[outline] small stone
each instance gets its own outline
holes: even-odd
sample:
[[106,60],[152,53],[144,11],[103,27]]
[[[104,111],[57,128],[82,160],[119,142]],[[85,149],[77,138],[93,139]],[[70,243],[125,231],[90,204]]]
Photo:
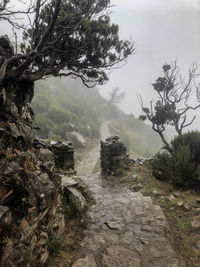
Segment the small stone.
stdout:
[[179,201],[178,200],[177,205],[181,207],[181,205],[182,207],[184,203],[183,202],[183,201]]
[[132,190],[137,191],[141,189],[143,188],[141,187],[143,187],[141,183],[138,184],[138,185],[131,187]]
[[103,236],[97,235],[95,237],[94,235],[94,239],[93,237],[95,243],[100,244],[104,244],[106,241],[101,237]]
[[168,209],[172,211],[176,210],[176,207],[173,206]]
[[180,197],[181,193],[177,191],[178,192],[175,192],[174,191],[173,196],[177,198]]
[[45,196],[45,194],[43,192],[40,196],[40,198],[44,198]]
[[194,228],[199,228],[200,226],[200,222],[196,221],[198,220],[194,220],[191,222],[191,226]]
[[64,191],[65,188],[72,187],[78,185],[78,182],[76,181],[70,177],[64,175],[60,175],[61,179],[61,186]]
[[174,197],[174,195],[171,195],[168,197],[169,201],[173,202],[171,201],[173,201],[177,198]]
[[190,203],[186,203],[185,202],[184,207],[186,210],[190,210],[191,208],[192,207],[188,204]]
[[139,240],[144,244],[149,245],[149,241],[146,239],[142,237],[140,237]]
[[92,256],[87,256],[84,258],[79,259],[71,266],[74,267],[81,267],[85,266],[90,267],[95,267],[97,266],[95,260]]
[[122,223],[118,222],[111,221],[109,222],[105,222],[105,223],[108,227],[109,228],[115,230],[121,230],[124,225]]

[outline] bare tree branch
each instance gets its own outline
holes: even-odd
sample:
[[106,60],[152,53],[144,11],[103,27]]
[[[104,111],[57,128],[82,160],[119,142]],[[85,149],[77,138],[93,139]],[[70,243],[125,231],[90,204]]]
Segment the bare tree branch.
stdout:
[[[190,110],[197,110],[200,106],[200,86],[196,80],[199,76],[198,70],[198,66],[196,64],[192,64],[191,68],[189,70],[187,82],[184,82],[187,80],[180,75],[179,74],[179,70],[176,63],[172,66],[165,64],[163,67],[164,74],[163,77],[159,77],[153,85],[154,88],[158,95],[158,100],[154,106],[153,105],[151,100],[150,105],[150,110],[144,106],[141,96],[138,99],[143,111],[146,116],[140,116],[141,119],[148,119],[152,124],[153,130],[157,132],[160,136],[167,150],[171,153],[172,151],[167,141],[163,134],[166,125],[172,125],[176,131],[178,135],[182,134],[183,129],[191,125],[197,116],[193,116],[192,120],[187,121],[187,115]],[[194,99],[194,94],[196,95],[196,99]]]

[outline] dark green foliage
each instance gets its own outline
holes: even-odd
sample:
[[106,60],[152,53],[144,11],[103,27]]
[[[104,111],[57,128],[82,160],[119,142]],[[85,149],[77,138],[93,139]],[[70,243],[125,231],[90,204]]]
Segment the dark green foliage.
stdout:
[[48,38],[41,42],[46,31],[49,26],[54,15],[54,11],[56,4],[60,1],[47,1],[41,9],[37,17],[37,22],[35,27],[24,31],[23,36],[23,43],[20,47],[25,54],[36,48],[38,52],[35,57],[34,64],[36,70],[34,74],[39,79],[43,77],[46,69],[47,76],[60,76],[65,75],[63,71],[61,75],[60,72],[64,69],[72,75],[80,77],[84,83],[93,82],[101,84],[108,79],[105,69],[110,68],[124,60],[133,52],[133,44],[128,41],[123,41],[119,39],[119,30],[118,25],[112,24],[107,12],[110,2],[109,0],[92,0],[88,1],[76,0],[62,0],[59,5],[58,12],[55,18],[55,23],[50,32],[48,32]]
[[152,169],[152,173],[155,178],[159,180],[166,181],[168,181],[170,178],[171,173],[170,172],[171,168],[171,164],[172,162],[170,154],[167,152],[160,153],[160,152],[155,155],[154,159],[151,164]]
[[[154,123],[158,125],[171,124],[172,124],[173,120],[176,116],[176,111],[175,113],[176,108],[174,104],[168,103],[167,102],[164,106],[161,102],[162,101],[157,101],[155,107],[155,113],[152,117],[153,124]],[[144,109],[143,110],[144,112]]]
[[200,132],[198,131],[192,131],[187,133],[186,133],[176,137],[171,143],[174,150],[175,151],[177,151],[178,150],[180,146],[187,145],[188,145],[192,154],[194,164],[196,165],[200,164]]
[[52,236],[47,243],[49,254],[52,255],[56,254],[59,249],[61,248],[62,244],[62,237],[58,235],[55,234],[53,235]]
[[192,131],[194,132],[189,132],[175,138],[171,143],[171,145],[174,151],[172,154],[165,152],[156,154],[154,161],[152,162],[152,166],[153,174],[157,179],[162,180],[168,181],[172,183],[176,186],[184,188],[191,188],[200,189],[200,156],[199,158],[200,152],[200,132],[196,131]]
[[194,187],[198,184],[196,180],[196,169],[193,160],[193,155],[188,145],[180,145],[172,158],[171,171],[171,181],[174,185],[186,188],[193,187]]

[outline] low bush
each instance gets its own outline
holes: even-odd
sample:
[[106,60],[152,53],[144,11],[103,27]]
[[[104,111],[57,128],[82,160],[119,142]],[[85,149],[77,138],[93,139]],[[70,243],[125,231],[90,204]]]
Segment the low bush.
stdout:
[[172,157],[172,163],[170,167],[171,177],[171,182],[176,186],[188,188],[191,187],[195,187],[196,183],[196,168],[193,159],[193,155],[189,146],[187,145],[180,145],[177,149]]
[[180,146],[188,146],[191,152],[192,161],[193,161],[196,166],[200,164],[200,132],[198,131],[191,131],[176,137],[172,140],[171,144],[175,152],[177,152],[180,148]]
[[186,188],[192,188],[199,189],[200,183],[200,132],[194,131],[182,135],[177,137],[173,141],[172,139],[171,145],[174,151],[172,154],[166,153],[168,152],[159,153],[155,155],[154,160],[151,165],[153,174],[156,179],[172,182],[171,183],[178,187]]
[[160,153],[160,152],[156,154],[153,161],[151,162],[152,172],[153,175],[156,179],[164,181],[168,181],[170,178],[171,173],[170,175],[171,164],[172,162],[170,154],[166,152]]
[[52,255],[56,254],[59,249],[61,248],[62,244],[62,237],[58,235],[54,234],[54,236],[53,234],[47,243],[49,254]]

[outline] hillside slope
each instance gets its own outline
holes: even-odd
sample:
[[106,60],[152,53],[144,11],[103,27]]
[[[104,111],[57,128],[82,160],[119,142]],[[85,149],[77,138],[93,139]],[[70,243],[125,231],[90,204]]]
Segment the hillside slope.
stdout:
[[[120,110],[117,106],[111,103],[102,97],[97,88],[86,88],[79,80],[69,79],[54,79],[52,78],[45,81],[40,81],[36,83],[35,94],[34,98],[32,102],[32,107],[36,115],[35,123],[41,130],[36,132],[41,138],[62,139],[69,138],[68,132],[75,130],[87,139],[94,139],[99,138],[100,124],[100,120],[105,120],[110,121],[110,129],[111,133],[120,135],[121,139],[128,147],[130,152],[136,155],[151,155],[157,151],[158,151],[161,146],[160,140],[148,124],[147,125],[135,118],[133,114],[127,115]],[[72,141],[76,145],[76,141],[74,137]]]

